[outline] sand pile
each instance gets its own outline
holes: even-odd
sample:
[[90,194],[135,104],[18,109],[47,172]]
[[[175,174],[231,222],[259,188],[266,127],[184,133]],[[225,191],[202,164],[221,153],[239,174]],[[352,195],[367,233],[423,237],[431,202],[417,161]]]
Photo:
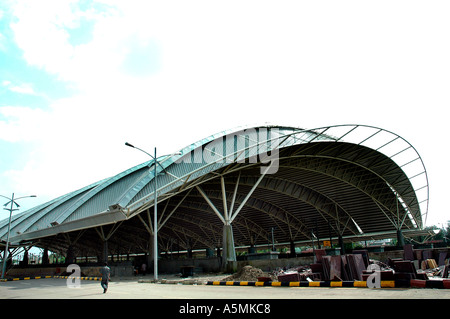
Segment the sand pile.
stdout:
[[269,274],[262,271],[261,269],[253,267],[254,266],[246,265],[248,266],[244,266],[241,270],[234,274],[229,276],[222,279],[222,281],[258,281],[258,277],[273,277],[272,280],[275,281],[277,277],[272,276]]

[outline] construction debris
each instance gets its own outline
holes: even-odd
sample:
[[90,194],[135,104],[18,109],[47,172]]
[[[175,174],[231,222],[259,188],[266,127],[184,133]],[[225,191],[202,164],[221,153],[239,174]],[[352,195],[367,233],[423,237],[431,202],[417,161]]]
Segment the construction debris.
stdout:
[[315,249],[314,263],[290,268],[279,268],[268,273],[260,269],[249,265],[244,267],[238,272],[223,279],[223,281],[270,281],[275,282],[328,281],[366,281],[371,275],[375,271],[380,274],[380,279],[392,281],[408,286],[411,280],[419,281],[440,280],[449,277],[449,260],[446,252],[439,254],[439,262],[436,262],[431,251],[426,250],[420,251],[413,250],[412,247],[405,247],[404,254],[404,258],[388,259],[387,263],[369,258],[368,250],[353,250],[352,254],[338,255],[326,255],[325,249]]
[[265,273],[260,269],[249,265],[248,266],[244,266],[241,270],[234,274],[222,279],[222,281],[258,281],[258,277],[264,280],[259,280],[262,281],[266,281],[264,278],[268,278],[267,281],[277,281],[277,277],[271,274]]
[[311,264],[311,272],[313,276],[309,278],[313,280],[336,281],[342,281],[363,280],[363,276],[368,267],[369,263],[368,252],[365,250],[356,251],[356,249],[353,254],[330,256],[325,255],[325,249],[318,249],[315,251],[316,263]]

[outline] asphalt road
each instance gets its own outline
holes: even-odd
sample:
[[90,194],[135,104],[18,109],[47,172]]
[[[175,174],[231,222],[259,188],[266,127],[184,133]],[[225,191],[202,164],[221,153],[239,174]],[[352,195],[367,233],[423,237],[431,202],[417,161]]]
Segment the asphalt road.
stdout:
[[80,288],[68,288],[66,279],[50,279],[36,279],[4,282],[0,282],[0,299],[236,299],[283,299],[287,300],[300,299],[433,299],[450,299],[450,289],[414,289],[388,288],[382,289],[358,288],[297,287],[260,287],[238,286],[217,286],[170,284],[138,283],[136,279],[110,282],[108,291],[104,294],[99,281],[92,281],[80,280]]
[[136,278],[110,282],[108,291],[104,294],[99,281],[91,281],[81,280],[79,288],[67,288],[66,279],[48,278],[4,282],[0,282],[0,304],[4,303],[3,308],[14,310],[14,313],[38,314],[43,311],[47,314],[84,316],[93,317],[97,316],[114,318],[119,316],[134,317],[144,315],[152,316],[156,315],[168,318],[221,317],[238,317],[242,315],[269,318],[291,318],[292,316],[333,317],[344,315],[357,315],[365,317],[369,314],[379,317],[415,317],[419,308],[434,312],[446,309],[450,293],[450,289],[411,289],[389,288],[380,289],[362,288],[293,287],[216,286],[200,285],[139,283]]

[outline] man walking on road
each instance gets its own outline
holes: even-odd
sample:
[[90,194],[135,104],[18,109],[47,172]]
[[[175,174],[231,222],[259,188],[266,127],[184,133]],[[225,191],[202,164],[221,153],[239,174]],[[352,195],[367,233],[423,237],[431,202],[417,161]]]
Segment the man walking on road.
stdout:
[[101,285],[104,290],[103,293],[107,293],[106,292],[108,288],[108,284],[110,279],[110,269],[108,266],[106,262],[104,263],[104,267],[102,267],[100,271],[102,275]]

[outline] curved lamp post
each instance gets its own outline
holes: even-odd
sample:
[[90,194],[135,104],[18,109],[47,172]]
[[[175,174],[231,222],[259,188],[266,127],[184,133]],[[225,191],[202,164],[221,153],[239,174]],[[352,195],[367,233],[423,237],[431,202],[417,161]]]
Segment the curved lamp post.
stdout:
[[[8,226],[6,245],[4,254],[1,279],[4,279],[4,277],[6,270],[6,262],[8,257],[9,242],[10,230],[11,224],[12,212],[19,209],[20,205],[16,202],[16,200],[24,198],[33,197],[38,197],[35,195],[25,196],[17,198],[14,198],[14,193],[13,193],[11,198],[1,195],[0,196],[5,198],[9,200],[8,202],[3,205],[5,210],[9,210],[10,212]],[[18,208],[12,208],[14,204]],[[10,205],[9,209],[5,206]]]
[[[154,280],[157,281],[158,279],[158,255],[157,244],[158,246],[157,237],[158,228],[157,217],[157,175],[156,164],[160,165],[163,170],[166,171],[164,167],[161,165],[157,159],[156,146],[154,150],[154,156],[143,150],[127,142],[124,144],[129,147],[137,149],[150,156],[154,161],[154,176],[155,180],[154,201],[154,245],[153,249],[154,253]],[[181,155],[181,152],[177,152],[169,155]]]

